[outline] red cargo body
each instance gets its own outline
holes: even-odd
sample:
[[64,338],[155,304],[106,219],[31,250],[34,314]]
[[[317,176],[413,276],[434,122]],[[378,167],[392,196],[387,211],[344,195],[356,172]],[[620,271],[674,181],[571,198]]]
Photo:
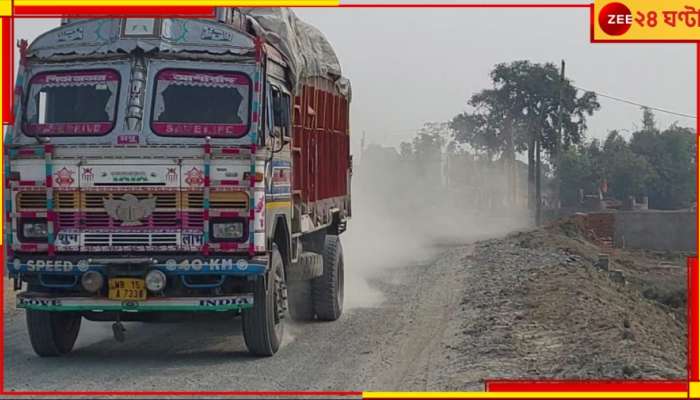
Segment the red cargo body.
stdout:
[[348,128],[349,104],[348,99],[342,95],[330,80],[322,78],[314,78],[304,82],[300,95],[295,98],[293,129],[293,157],[294,169],[293,182],[294,194],[303,202],[314,202],[320,200],[348,195],[348,177],[350,145]]

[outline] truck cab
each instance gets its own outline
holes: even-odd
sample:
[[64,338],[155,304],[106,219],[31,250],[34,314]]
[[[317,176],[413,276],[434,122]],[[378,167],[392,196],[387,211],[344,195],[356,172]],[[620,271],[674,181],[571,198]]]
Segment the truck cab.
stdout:
[[[241,314],[246,345],[253,354],[270,356],[280,347],[285,318],[335,320],[342,312],[343,257],[339,239],[350,216],[349,85],[340,75],[315,73],[297,62],[308,32],[281,41],[253,16],[231,8],[221,8],[212,19],[145,18],[64,20],[61,26],[40,36],[29,46],[23,44],[16,86],[15,124],[5,133],[5,257],[7,270],[17,291],[17,306],[26,310],[30,340],[38,356],[57,356],[71,352],[83,319],[112,322],[116,339],[124,339],[123,321],[156,321],[166,316],[203,312]],[[285,19],[295,18],[291,11],[283,10]],[[303,57],[314,60],[313,51]]]

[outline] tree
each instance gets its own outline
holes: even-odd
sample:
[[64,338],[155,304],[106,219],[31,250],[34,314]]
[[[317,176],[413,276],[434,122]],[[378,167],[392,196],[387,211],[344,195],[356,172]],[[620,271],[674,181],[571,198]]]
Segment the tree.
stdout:
[[696,154],[695,132],[691,129],[680,127],[675,124],[660,132],[656,125],[653,112],[647,108],[643,108],[642,129],[633,133],[629,148],[636,154],[644,158],[653,170],[648,183],[649,189],[647,193],[651,207],[662,209],[673,209],[689,207],[696,199],[696,189],[695,173],[697,161]]
[[487,119],[487,115],[481,114],[470,114],[465,112],[454,117],[449,124],[450,128],[454,131],[454,137],[457,142],[467,144],[477,152],[484,152],[488,155],[489,159],[492,158],[492,154],[502,150],[502,144],[499,136],[494,130],[491,123]]
[[655,118],[653,113],[651,109],[647,107],[642,107],[643,112],[642,125],[643,126],[642,131],[645,132],[658,132],[656,125]]
[[658,160],[655,159],[658,154],[658,147],[660,144],[660,133],[656,127],[655,118],[653,113],[649,108],[643,107],[642,125],[642,129],[633,133],[630,143],[630,147],[635,153],[646,157],[649,162],[654,163]]
[[413,149],[418,161],[433,161],[441,159],[442,149],[446,142],[446,138],[448,135],[448,123],[443,123],[430,122],[425,124],[418,132],[416,136],[413,140]]
[[402,142],[400,145],[400,154],[401,158],[408,160],[412,159],[413,157],[413,148],[410,142]]
[[673,125],[659,135],[659,146],[654,157],[655,161],[654,167],[658,179],[649,195],[650,204],[656,208],[665,209],[671,209],[686,208],[696,201],[696,184],[695,175],[697,162],[696,153],[696,135],[692,129],[680,127]]
[[628,143],[617,131],[611,131],[602,145],[596,140],[572,147],[563,154],[561,167],[562,181],[562,201],[569,206],[575,201],[576,192],[580,187],[587,193],[595,192],[604,179],[608,183],[608,196],[621,200],[633,196],[637,198],[649,196],[649,207],[659,209],[673,209],[686,208],[696,201],[696,186],[695,173],[697,165],[695,130],[674,125],[661,132],[656,126],[654,115],[650,109],[644,108],[642,119],[642,128],[634,133]]
[[578,190],[583,189],[585,193],[590,193],[597,189],[595,183],[597,179],[593,177],[593,161],[590,156],[585,147],[577,147],[571,147],[563,152],[561,159],[560,174],[561,172],[561,194],[560,199],[563,206],[575,206],[578,202]]
[[601,187],[603,182],[607,180],[604,157],[602,146],[596,138],[589,142],[576,145],[570,147],[563,152],[561,160],[561,199],[562,205],[569,206],[574,206],[578,204],[578,193],[581,188],[587,194],[597,193]]
[[586,118],[594,113],[600,106],[594,93],[586,92],[580,94],[568,79],[564,79],[562,89],[558,68],[552,63],[540,64],[527,61],[517,61],[510,63],[497,64],[491,73],[493,87],[474,94],[467,103],[473,109],[454,117],[450,125],[455,132],[456,139],[475,148],[485,150],[490,158],[495,155],[504,153],[514,161],[514,153],[528,151],[529,181],[533,185],[535,176],[535,145],[538,141],[542,149],[552,157],[559,149],[559,108],[561,96],[561,123],[564,149],[581,142],[586,126]]
[[[542,148],[551,153],[556,150],[560,80],[558,68],[552,63],[538,64],[527,61],[516,61],[509,64],[497,64],[491,74],[493,88],[484,90],[473,95],[467,102],[475,111],[461,114],[454,118],[452,128],[456,130],[456,137],[474,144],[478,147],[486,145],[494,152],[503,151],[509,121],[514,124],[514,144],[521,152],[535,138],[542,138]],[[586,118],[594,113],[600,106],[594,92],[585,92],[579,96],[577,88],[573,87],[570,80],[565,79],[562,100],[563,111],[562,116],[563,142],[568,145],[580,142],[586,127]]]

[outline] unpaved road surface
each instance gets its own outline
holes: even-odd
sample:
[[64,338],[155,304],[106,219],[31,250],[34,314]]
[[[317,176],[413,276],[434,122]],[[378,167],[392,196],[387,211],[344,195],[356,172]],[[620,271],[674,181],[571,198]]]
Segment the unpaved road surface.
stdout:
[[[129,323],[125,344],[112,340],[110,324],[85,322],[73,354],[57,359],[42,359],[33,355],[26,332],[23,312],[9,310],[5,320],[5,385],[7,390],[241,390],[323,390],[342,391],[381,390],[483,390],[484,378],[551,378],[684,379],[686,362],[685,275],[681,258],[614,254],[607,270],[595,265],[600,249],[571,228],[554,227],[466,245],[452,245],[428,260],[396,263],[354,282],[352,273],[346,279],[346,298],[350,307],[336,323],[288,324],[284,347],[272,358],[252,358],[246,352],[237,318],[162,324]],[[376,258],[380,252],[365,252]]]
[[[8,312],[5,323],[5,385],[7,390],[261,390],[348,390],[425,388],[429,386],[432,356],[440,345],[440,339],[455,306],[460,282],[454,280],[456,264],[437,262],[430,265],[415,265],[387,272],[377,284],[386,300],[376,307],[348,309],[340,320],[332,323],[308,323],[287,325],[284,347],[272,358],[253,358],[248,355],[241,335],[239,319],[199,321],[163,324],[128,323],[126,343],[117,343],[112,339],[110,324],[85,321],[74,351],[64,358],[43,359],[34,355],[29,342],[22,311]],[[362,296],[362,293],[349,293],[348,296]]]

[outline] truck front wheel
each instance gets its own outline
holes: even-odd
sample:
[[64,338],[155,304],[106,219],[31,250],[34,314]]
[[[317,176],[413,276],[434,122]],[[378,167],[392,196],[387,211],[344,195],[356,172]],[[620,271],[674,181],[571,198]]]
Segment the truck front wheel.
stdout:
[[266,280],[259,276],[255,283],[254,303],[253,308],[244,311],[242,319],[244,340],[249,351],[253,354],[259,356],[270,356],[277,352],[282,341],[284,327],[283,322],[287,307],[287,296],[283,261],[276,245],[273,245]]
[[335,235],[326,235],[323,253],[323,275],[317,278],[312,281],[312,296],[314,309],[319,320],[332,321],[336,320],[341,316],[343,307],[344,277],[344,271],[343,252],[339,237]]
[[36,354],[42,357],[54,357],[63,355],[69,353],[72,349],[76,341],[80,328],[82,318],[80,314],[67,312],[54,312],[27,310],[26,315],[27,326],[31,344]]

